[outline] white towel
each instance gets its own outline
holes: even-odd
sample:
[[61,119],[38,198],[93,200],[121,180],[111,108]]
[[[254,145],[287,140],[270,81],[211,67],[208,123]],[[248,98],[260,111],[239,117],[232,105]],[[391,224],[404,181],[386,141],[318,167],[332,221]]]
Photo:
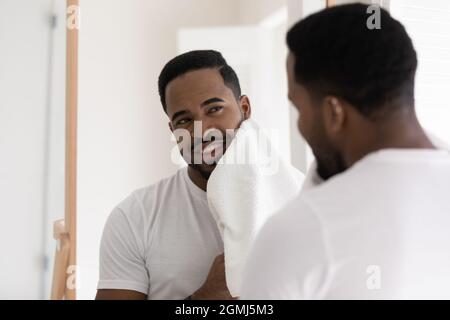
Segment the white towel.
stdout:
[[[235,137],[209,178],[207,186],[207,196],[210,209],[217,223],[224,242],[225,268],[227,285],[232,297],[239,297],[242,272],[250,249],[258,232],[266,221],[299,193],[304,179],[304,175],[282,159],[277,152],[272,142],[259,128],[253,120],[246,120],[242,124]],[[249,161],[244,163],[237,161],[243,159],[246,154]],[[270,150],[270,157],[266,156]]]

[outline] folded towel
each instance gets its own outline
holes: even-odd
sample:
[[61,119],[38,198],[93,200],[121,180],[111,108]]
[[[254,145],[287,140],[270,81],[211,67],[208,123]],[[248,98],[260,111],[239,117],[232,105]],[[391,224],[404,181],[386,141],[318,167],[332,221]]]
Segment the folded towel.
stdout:
[[279,155],[272,142],[253,120],[246,120],[242,124],[236,135],[209,178],[207,186],[207,196],[210,209],[217,223],[224,242],[225,268],[227,285],[232,296],[236,297],[240,296],[240,288],[242,272],[251,246],[258,232],[271,215],[279,210],[291,200],[300,192],[304,177],[302,173],[286,162]]

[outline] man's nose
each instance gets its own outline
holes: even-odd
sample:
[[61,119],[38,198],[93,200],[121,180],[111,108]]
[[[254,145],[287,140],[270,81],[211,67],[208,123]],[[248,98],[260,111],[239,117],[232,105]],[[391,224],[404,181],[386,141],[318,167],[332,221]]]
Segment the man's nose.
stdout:
[[190,128],[191,130],[191,136],[195,139],[199,139],[199,138],[203,139],[208,133],[212,133],[217,132],[219,127],[216,122],[209,119],[200,118],[194,120],[194,126]]

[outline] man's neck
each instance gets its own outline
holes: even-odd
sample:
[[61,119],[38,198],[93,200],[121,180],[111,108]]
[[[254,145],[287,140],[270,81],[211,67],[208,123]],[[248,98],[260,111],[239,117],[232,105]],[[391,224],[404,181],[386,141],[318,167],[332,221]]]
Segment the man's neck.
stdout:
[[395,120],[384,122],[382,126],[375,126],[368,135],[368,141],[352,147],[346,158],[347,165],[350,166],[368,154],[383,149],[434,149],[436,148],[427,136],[425,132],[418,122],[416,117],[414,115],[410,120],[406,121],[402,120],[398,121]]
[[207,187],[207,182],[208,180],[203,177],[198,171],[189,166],[188,169],[188,175],[192,182],[198,187],[204,191],[206,191]]

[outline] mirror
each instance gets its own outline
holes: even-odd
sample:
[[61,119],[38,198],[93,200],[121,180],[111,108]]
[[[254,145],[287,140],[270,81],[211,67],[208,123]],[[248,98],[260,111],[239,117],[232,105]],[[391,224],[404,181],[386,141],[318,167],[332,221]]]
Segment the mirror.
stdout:
[[[177,172],[179,164],[172,161],[172,154],[177,155],[177,150],[168,126],[168,119],[161,105],[157,84],[159,74],[166,63],[178,54],[195,49],[214,49],[220,51],[239,76],[243,94],[247,94],[252,104],[252,117],[258,121],[263,128],[279,130],[278,146],[287,159],[291,157],[290,138],[300,139],[296,129],[295,118],[291,118],[286,92],[285,58],[287,53],[285,43],[285,34],[290,21],[289,6],[296,5],[299,1],[275,0],[264,1],[256,0],[188,0],[148,1],[144,0],[126,1],[97,1],[82,1],[82,25],[80,33],[78,161],[77,228],[79,233],[77,255],[79,282],[77,289],[77,298],[88,299],[95,297],[99,275],[99,247],[105,223],[113,208],[135,190],[152,184]],[[300,168],[306,168],[305,153],[301,151],[292,155]],[[317,10],[325,6],[325,1],[313,1],[309,10]],[[279,112],[271,112],[275,107]]]

